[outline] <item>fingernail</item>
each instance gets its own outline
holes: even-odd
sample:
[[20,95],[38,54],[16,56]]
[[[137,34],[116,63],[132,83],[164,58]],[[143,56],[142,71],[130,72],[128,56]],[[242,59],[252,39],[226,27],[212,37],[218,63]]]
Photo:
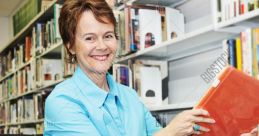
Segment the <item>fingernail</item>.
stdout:
[[217,122],[213,119],[211,119],[212,123],[213,123]]

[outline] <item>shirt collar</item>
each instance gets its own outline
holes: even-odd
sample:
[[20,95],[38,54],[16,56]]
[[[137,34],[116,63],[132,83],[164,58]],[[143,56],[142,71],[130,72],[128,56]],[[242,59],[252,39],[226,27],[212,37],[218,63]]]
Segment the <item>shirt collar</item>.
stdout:
[[[108,92],[105,91],[98,87],[83,71],[80,67],[81,66],[77,66],[72,78],[81,91],[91,103],[95,104],[96,106],[101,107],[105,101],[108,94]],[[118,98],[118,90],[116,85],[116,81],[114,81],[113,77],[108,73],[106,76],[106,77],[109,87],[109,94],[111,94]]]

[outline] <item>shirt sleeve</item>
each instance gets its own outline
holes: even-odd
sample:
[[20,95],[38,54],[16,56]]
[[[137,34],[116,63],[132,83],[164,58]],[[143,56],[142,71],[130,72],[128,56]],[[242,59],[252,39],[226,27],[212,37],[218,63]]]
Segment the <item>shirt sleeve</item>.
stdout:
[[150,112],[143,104],[144,109],[146,128],[147,134],[148,136],[152,136],[158,131],[163,128],[160,126],[162,125],[160,125]]
[[44,136],[88,136],[86,135],[93,136],[99,136],[101,135],[96,128],[87,115],[87,114],[82,108],[78,102],[72,98],[68,97],[70,96],[66,96],[58,95],[60,96],[50,97],[52,98],[47,98],[45,107],[45,111],[44,132]]

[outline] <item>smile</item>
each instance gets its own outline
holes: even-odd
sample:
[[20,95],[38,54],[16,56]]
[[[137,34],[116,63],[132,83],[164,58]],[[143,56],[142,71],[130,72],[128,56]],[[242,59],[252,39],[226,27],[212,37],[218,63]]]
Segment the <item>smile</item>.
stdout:
[[108,59],[109,54],[105,54],[107,55],[92,55],[91,57],[95,59],[96,60],[100,61],[104,61]]

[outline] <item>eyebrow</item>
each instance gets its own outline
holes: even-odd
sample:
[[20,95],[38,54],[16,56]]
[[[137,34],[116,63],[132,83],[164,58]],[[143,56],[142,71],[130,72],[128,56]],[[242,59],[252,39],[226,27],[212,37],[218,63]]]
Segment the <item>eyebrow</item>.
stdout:
[[[86,33],[81,36],[94,35],[95,35],[95,33]],[[113,33],[114,34],[116,32],[112,31],[108,31],[104,33],[104,35],[109,33]]]

